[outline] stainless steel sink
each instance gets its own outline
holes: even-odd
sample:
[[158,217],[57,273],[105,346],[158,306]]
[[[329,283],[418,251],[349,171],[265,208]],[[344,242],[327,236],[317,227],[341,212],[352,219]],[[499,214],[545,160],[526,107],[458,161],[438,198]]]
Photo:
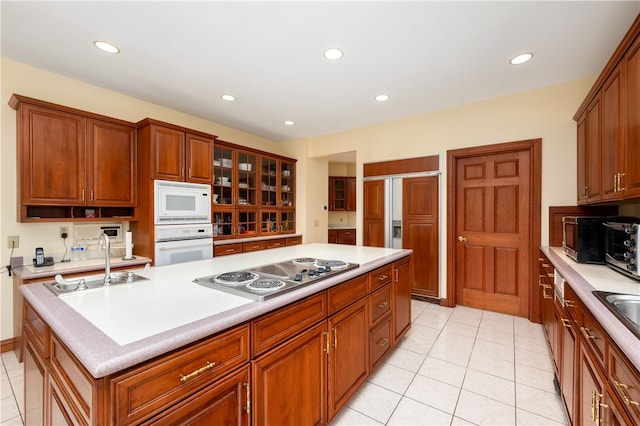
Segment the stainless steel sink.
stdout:
[[635,295],[597,291],[593,291],[594,295],[619,319],[637,336],[640,338],[640,295]]
[[56,296],[92,289],[121,284],[125,284],[148,280],[149,279],[128,271],[120,271],[111,273],[110,274],[110,283],[105,285],[104,275],[70,280],[63,279],[61,275],[56,275],[56,281],[43,283],[43,285],[53,292]]

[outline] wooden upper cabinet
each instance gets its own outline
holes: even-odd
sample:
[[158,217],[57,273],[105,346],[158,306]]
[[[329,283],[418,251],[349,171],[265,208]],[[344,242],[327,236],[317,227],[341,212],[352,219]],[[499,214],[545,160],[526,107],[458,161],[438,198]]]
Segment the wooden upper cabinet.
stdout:
[[626,108],[626,112],[624,115],[626,122],[626,148],[624,154],[626,161],[625,175],[621,177],[621,185],[624,189],[624,194],[626,198],[640,196],[640,155],[637,154],[640,152],[640,37],[638,37],[627,52],[624,59],[625,69],[625,83],[626,81],[624,104]]
[[578,204],[587,204],[608,201],[617,201],[640,197],[640,156],[636,155],[640,147],[640,14],[636,19],[609,61],[574,117],[577,122],[578,142]]
[[356,211],[356,177],[330,176],[329,179],[329,211]]
[[213,139],[187,133],[186,136],[186,154],[187,180],[191,182],[206,183],[211,184],[213,174],[212,165]]
[[146,119],[138,124],[142,126],[139,131],[139,138],[141,149],[145,154],[141,156],[141,161],[146,161],[147,154],[149,156],[151,179],[159,179],[177,181],[186,181],[200,183],[211,184],[213,180],[213,147],[215,136],[209,136],[192,133],[183,128]]
[[86,120],[83,116],[67,112],[21,102],[18,117],[19,181],[22,204],[41,205],[85,205],[86,137],[85,130]]
[[619,189],[619,174],[624,167],[624,158],[622,154],[624,150],[623,113],[623,67],[619,65],[604,84],[601,94],[601,110],[602,162],[602,199],[608,200],[622,199],[622,195]]
[[87,172],[88,205],[109,206],[135,206],[137,201],[137,141],[135,128],[105,121],[90,119],[87,122]]

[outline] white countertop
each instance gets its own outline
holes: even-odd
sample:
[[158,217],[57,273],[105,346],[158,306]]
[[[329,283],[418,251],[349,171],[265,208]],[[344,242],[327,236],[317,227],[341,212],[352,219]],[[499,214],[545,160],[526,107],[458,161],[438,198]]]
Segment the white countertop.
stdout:
[[[51,327],[56,334],[74,353],[95,378],[102,377],[213,334],[352,278],[410,254],[410,250],[403,250],[331,244],[307,244],[227,256],[206,260],[151,268],[135,272],[150,280],[129,284],[125,284],[57,297],[41,284],[21,285],[21,291],[26,299]],[[359,268],[308,285],[263,302],[258,302],[197,285],[192,282],[194,278],[253,267],[291,259],[297,257],[314,257],[328,259],[338,259],[359,264]]]
[[583,303],[599,322],[636,368],[640,371],[640,340],[601,302],[591,293],[595,290],[628,294],[640,295],[640,281],[633,280],[619,273],[604,265],[595,265],[578,263],[566,255],[561,247],[543,247],[542,250],[558,271],[569,284]]

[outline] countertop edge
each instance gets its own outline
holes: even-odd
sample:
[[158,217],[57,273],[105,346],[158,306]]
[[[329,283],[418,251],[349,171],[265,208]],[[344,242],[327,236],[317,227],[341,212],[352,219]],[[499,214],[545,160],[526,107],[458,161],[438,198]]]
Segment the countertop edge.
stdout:
[[[33,271],[28,270],[26,266],[17,267],[12,269],[12,273],[24,280],[30,280],[49,277],[59,274],[63,275],[97,271],[104,271],[104,259],[91,259],[90,261],[70,262],[66,263],[67,268],[54,270],[50,267],[46,267]],[[120,268],[128,266],[137,267],[142,267],[146,264],[152,262],[152,259],[144,257],[137,256],[132,260],[112,259],[111,264],[111,268]]]
[[214,246],[222,246],[231,244],[246,243],[260,241],[266,241],[289,238],[302,237],[302,234],[281,234],[283,235],[266,236],[244,237],[238,238],[234,238],[219,240],[214,239]]
[[27,284],[20,286],[20,291],[28,302],[49,325],[52,331],[74,354],[94,378],[98,379],[123,370],[194,342],[211,336],[264,314],[339,284],[345,281],[401,259],[411,254],[413,250],[402,250],[365,263],[350,271],[263,302],[252,302],[140,340],[123,346],[119,345],[66,303],[62,301],[40,283]]
[[592,292],[598,290],[578,272],[571,263],[567,262],[561,248],[555,247],[541,247],[542,251],[549,259],[553,265],[571,286],[574,291],[591,313],[599,322],[612,339],[638,371],[640,371],[640,340],[595,297]]

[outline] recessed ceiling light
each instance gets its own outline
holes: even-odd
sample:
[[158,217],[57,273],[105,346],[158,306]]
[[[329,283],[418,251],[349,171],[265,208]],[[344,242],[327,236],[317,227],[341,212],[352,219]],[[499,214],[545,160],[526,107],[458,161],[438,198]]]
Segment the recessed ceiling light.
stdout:
[[286,120],[285,119],[284,124],[288,126],[292,126],[296,123],[295,122],[290,120]]
[[226,101],[234,101],[237,99],[234,96],[226,94],[222,94],[224,95],[221,95],[221,98]]
[[533,54],[531,53],[526,53],[518,55],[510,60],[510,63],[514,65],[518,65],[527,62],[533,58]]
[[337,48],[330,48],[324,51],[324,57],[329,60],[336,60],[340,59],[343,55],[343,51]]
[[389,99],[389,95],[385,94],[380,94],[375,97],[375,100],[381,102],[387,101]]
[[110,43],[103,41],[94,41],[93,43],[96,47],[105,52],[115,54],[120,53],[120,49],[116,46]]

